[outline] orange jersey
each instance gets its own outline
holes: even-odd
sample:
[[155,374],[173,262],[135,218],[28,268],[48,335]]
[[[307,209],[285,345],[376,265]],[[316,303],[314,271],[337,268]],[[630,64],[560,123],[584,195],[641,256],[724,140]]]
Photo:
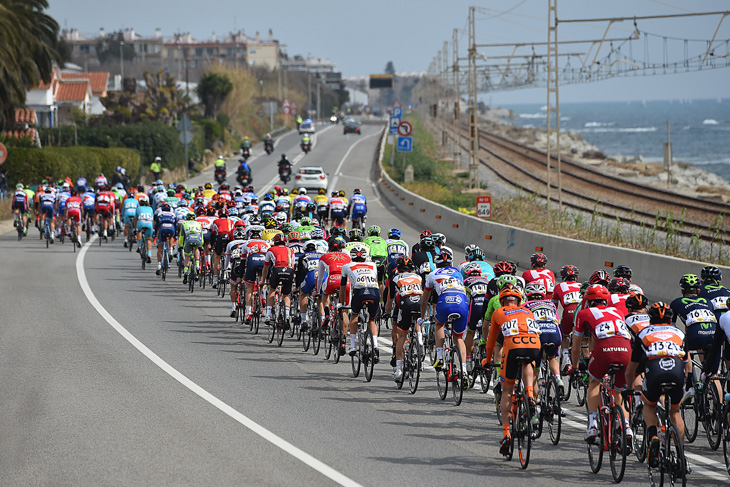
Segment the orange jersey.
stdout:
[[535,321],[533,313],[528,309],[523,306],[509,306],[499,308],[492,314],[491,323],[489,334],[486,346],[486,359],[491,362],[495,345],[500,332],[504,337],[504,353],[513,348],[540,348],[540,330],[539,326]]
[[673,326],[659,326],[653,325],[645,328],[639,332],[638,337],[646,355],[647,359],[668,358],[685,359],[686,353],[684,350],[684,333]]

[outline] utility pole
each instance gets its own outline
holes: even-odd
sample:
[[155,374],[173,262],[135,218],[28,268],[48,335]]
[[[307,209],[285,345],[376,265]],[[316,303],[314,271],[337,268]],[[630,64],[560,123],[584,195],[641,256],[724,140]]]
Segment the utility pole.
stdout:
[[185,57],[185,75],[186,91],[186,95],[189,100],[189,58]]
[[476,60],[477,54],[476,50],[475,29],[475,7],[471,6],[469,10],[468,32],[469,36],[468,61],[468,90],[469,136],[469,188],[472,189],[476,187],[478,183],[478,151],[479,145],[478,140],[479,136],[478,134],[477,113],[478,109],[477,104],[477,83]]
[[321,122],[320,121],[321,98],[321,82],[318,73],[316,82],[317,84],[317,122]]
[[120,41],[120,73],[122,81],[123,83],[124,77],[124,61],[123,54],[124,40]]
[[453,84],[454,102],[453,106],[454,110],[453,123],[453,136],[455,140],[454,143],[454,151],[453,155],[455,160],[459,155],[459,166],[461,166],[459,143],[459,129],[458,125],[460,116],[460,97],[458,53],[458,29],[453,30],[452,50],[453,48],[452,56],[453,66],[452,70],[453,78]]
[[[557,12],[557,0],[548,0],[548,28],[547,63],[547,148],[546,152],[547,182],[546,193],[548,216],[552,219],[551,206],[551,136],[553,132],[551,122],[552,114],[555,113],[557,170],[559,210],[562,214],[562,192],[560,142],[559,86],[558,51]],[[555,111],[552,105],[553,97],[555,101]]]
[[[448,72],[449,68],[448,61],[448,42],[444,40],[443,48],[442,63],[442,79],[441,81],[444,94],[443,98],[444,102],[444,116],[447,112],[449,103],[449,76]],[[447,116],[440,117],[442,132],[442,142],[445,146],[449,139],[446,132]]]

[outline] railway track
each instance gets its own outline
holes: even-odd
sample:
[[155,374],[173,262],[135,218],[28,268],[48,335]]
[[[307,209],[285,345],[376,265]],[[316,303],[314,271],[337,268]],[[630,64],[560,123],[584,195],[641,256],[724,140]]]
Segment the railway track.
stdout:
[[[674,234],[690,238],[697,236],[702,240],[730,244],[724,223],[730,214],[730,204],[684,195],[648,186],[641,185],[626,179],[605,174],[571,160],[561,160],[563,206],[592,213],[597,208],[604,217],[613,219],[618,218],[624,223],[651,227],[655,225],[659,213],[660,224],[656,229],[665,230],[668,216],[671,220]],[[546,153],[497,135],[481,131],[480,135],[479,162],[493,171],[503,181],[524,191],[546,198],[547,180]],[[551,197],[557,200],[557,159],[554,155],[551,159]],[[468,148],[467,128],[462,126],[459,145],[464,149]]]

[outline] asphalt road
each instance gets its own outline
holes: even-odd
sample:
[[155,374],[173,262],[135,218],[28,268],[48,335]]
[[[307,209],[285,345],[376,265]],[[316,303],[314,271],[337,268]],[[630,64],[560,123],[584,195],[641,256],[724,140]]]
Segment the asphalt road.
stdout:
[[[417,394],[396,390],[387,362],[389,337],[381,339],[384,361],[377,365],[372,383],[352,378],[349,359],[337,365],[302,351],[299,343],[287,337],[281,349],[267,343],[265,334],[254,335],[236,325],[228,316],[229,302],[208,289],[190,294],[178,279],[160,280],[150,268],[141,271],[137,255],[122,248],[121,242],[88,246],[80,253],[57,243],[48,250],[34,231],[19,244],[13,232],[1,236],[3,313],[0,318],[0,434],[4,451],[0,458],[3,485],[464,485],[601,485],[611,481],[607,463],[597,476],[590,472],[583,440],[584,414],[571,398],[560,444],[554,448],[544,436],[534,444],[529,469],[522,471],[516,458],[506,463],[496,452],[501,435],[490,396],[467,390],[461,407],[439,400],[432,368],[424,371]],[[275,162],[283,150],[295,164],[321,164],[330,174],[331,188],[362,188],[370,199],[368,223],[401,228],[407,241],[416,242],[419,230],[381,204],[369,178],[381,127],[363,125],[363,135],[342,135],[340,126],[320,128],[313,152],[300,158],[297,134],[282,135],[271,157],[255,146],[251,163],[257,189],[276,182]],[[696,442],[688,447],[694,469],[689,485],[728,485],[721,452],[710,452],[701,429]],[[646,468],[630,457],[623,485],[647,485]],[[213,179],[210,171],[196,178],[195,183]],[[235,172],[235,160],[229,161],[229,175]]]

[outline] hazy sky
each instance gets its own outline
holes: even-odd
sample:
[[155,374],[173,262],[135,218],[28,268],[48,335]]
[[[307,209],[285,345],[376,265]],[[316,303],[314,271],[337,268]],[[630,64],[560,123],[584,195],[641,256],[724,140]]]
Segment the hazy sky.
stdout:
[[[130,27],[144,35],[152,35],[158,26],[166,38],[177,32],[189,32],[200,40],[210,38],[213,31],[220,38],[230,32],[243,28],[250,37],[259,31],[265,36],[270,28],[289,54],[311,55],[332,60],[346,77],[382,72],[388,60],[392,60],[398,72],[424,71],[445,41],[451,42],[454,28],[459,28],[460,56],[466,56],[468,7],[471,3],[479,6],[476,25],[477,43],[545,42],[547,35],[547,0],[491,0],[487,2],[468,2],[460,0],[370,0],[355,2],[336,0],[214,1],[180,0],[51,0],[49,12],[63,27],[78,28],[82,34],[94,36],[102,26],[107,32]],[[566,86],[561,89],[561,101],[668,99],[729,97],[730,68],[695,73],[618,79],[589,84]],[[558,0],[558,18],[565,19],[648,15],[716,11],[730,9],[728,0],[613,0],[609,2],[594,0]],[[639,21],[639,29],[663,36],[696,39],[709,39],[717,26],[720,16],[673,20]],[[606,28],[606,23],[560,24],[560,40],[600,38]],[[538,102],[545,100],[544,88],[491,94],[495,103]],[[631,21],[612,26],[609,37],[627,37],[633,29]],[[654,41],[649,50],[653,60],[662,59],[661,41]],[[730,39],[730,19],[726,19],[717,36],[718,40]],[[634,56],[643,56],[644,42],[633,42]],[[488,56],[507,54],[494,48],[484,48],[479,51]],[[669,55],[682,55],[681,40],[675,49],[670,43]],[[574,52],[586,51],[584,46]]]

